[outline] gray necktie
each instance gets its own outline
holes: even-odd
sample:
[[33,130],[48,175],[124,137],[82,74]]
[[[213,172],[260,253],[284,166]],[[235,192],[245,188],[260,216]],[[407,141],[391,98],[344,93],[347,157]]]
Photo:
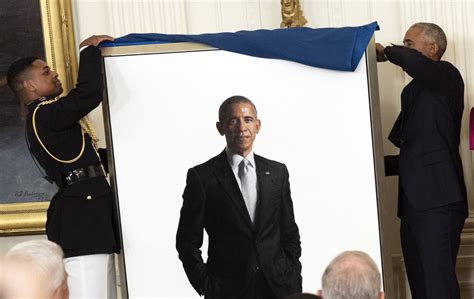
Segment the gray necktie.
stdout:
[[241,191],[248,211],[253,224],[254,220],[257,197],[256,182],[256,177],[255,172],[251,170],[252,165],[250,163],[248,159],[243,159],[239,165],[238,174],[241,184]]

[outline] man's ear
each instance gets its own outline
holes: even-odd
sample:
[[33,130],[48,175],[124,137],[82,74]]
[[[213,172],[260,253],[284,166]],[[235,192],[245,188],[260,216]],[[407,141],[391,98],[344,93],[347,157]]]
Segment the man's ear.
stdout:
[[216,127],[218,131],[221,136],[224,136],[224,131],[222,125],[222,123],[218,122],[216,122]]
[[384,299],[384,292],[380,291],[379,294],[379,299]]
[[65,299],[69,298],[69,291],[67,283],[67,280],[65,280],[54,292],[52,298],[53,299]]
[[258,118],[257,121],[257,126],[255,134],[256,132],[256,134],[259,133],[261,126],[261,122]]
[[36,87],[33,81],[31,80],[24,80],[22,84],[24,89],[28,91],[33,91],[37,88]]
[[429,48],[430,54],[431,57],[439,59],[442,57],[439,57],[438,52],[439,52],[439,48],[437,44],[436,43],[432,43]]

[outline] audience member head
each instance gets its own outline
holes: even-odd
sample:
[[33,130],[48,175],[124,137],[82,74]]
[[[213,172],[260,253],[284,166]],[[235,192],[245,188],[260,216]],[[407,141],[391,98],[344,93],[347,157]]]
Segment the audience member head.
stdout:
[[444,32],[438,25],[431,23],[427,23],[419,22],[421,23],[416,23],[411,26],[406,33],[404,39],[404,46],[407,47],[412,48],[417,50],[427,57],[433,60],[439,61],[447,49],[447,40],[446,36]]
[[63,260],[63,252],[59,246],[51,241],[43,240],[33,240],[25,242],[19,243],[8,251],[3,261],[4,271],[4,275],[2,283],[2,298],[48,298],[61,299],[68,298],[67,275],[65,271]]
[[261,124],[257,116],[257,110],[252,101],[242,96],[237,95],[226,99],[221,105],[219,109],[219,121],[215,124],[221,136],[225,136],[227,144],[227,147],[235,153],[245,157],[252,151],[253,143],[259,131]]
[[345,251],[333,259],[324,272],[322,278],[322,289],[318,294],[325,299],[383,299],[384,296],[381,290],[381,276],[376,264],[366,253],[359,251]]
[[57,73],[53,70],[42,60],[36,57],[25,57],[13,62],[10,66],[7,72],[7,83],[11,90],[26,104],[28,104],[37,99],[42,97],[53,98],[58,96],[62,93],[63,89]]

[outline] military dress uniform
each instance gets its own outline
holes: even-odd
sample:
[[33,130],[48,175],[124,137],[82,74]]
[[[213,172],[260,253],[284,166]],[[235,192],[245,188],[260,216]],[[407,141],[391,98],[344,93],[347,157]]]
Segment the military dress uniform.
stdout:
[[[26,125],[27,137],[32,154],[44,169],[48,177],[60,188],[51,201],[47,214],[46,232],[49,240],[53,241],[60,245],[64,251],[71,297],[80,297],[102,295],[111,298],[113,294],[95,293],[80,289],[76,294],[73,280],[78,278],[83,285],[83,278],[71,272],[84,270],[74,269],[79,256],[90,260],[81,268],[97,273],[113,270],[113,253],[119,251],[119,239],[117,233],[113,201],[110,187],[106,179],[97,153],[90,137],[82,128],[78,121],[100,104],[103,93],[102,57],[99,49],[90,45],[81,52],[77,86],[66,95],[56,100],[38,99],[29,105]],[[90,265],[96,263],[97,255],[104,255],[107,269],[103,270],[97,269]],[[71,261],[70,272],[68,268],[68,261]],[[85,283],[93,289],[92,283]]]

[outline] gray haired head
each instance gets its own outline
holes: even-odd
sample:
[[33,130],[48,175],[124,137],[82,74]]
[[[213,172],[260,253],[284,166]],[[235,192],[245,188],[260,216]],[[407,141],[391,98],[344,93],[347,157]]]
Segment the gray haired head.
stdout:
[[447,39],[445,34],[441,27],[433,23],[420,22],[412,25],[410,28],[416,27],[421,29],[424,35],[428,42],[436,44],[438,47],[438,53],[437,53],[439,60],[443,56],[446,50],[447,46]]
[[36,276],[42,279],[47,284],[43,286],[51,296],[62,287],[66,285],[67,276],[63,260],[64,255],[62,249],[57,244],[47,240],[38,239],[31,240],[19,243],[13,247],[7,252],[6,257],[8,261],[14,264],[26,264],[30,266]]
[[345,251],[334,258],[324,271],[322,278],[322,297],[325,299],[350,299],[354,298],[361,299],[376,299],[380,297],[381,291],[381,275],[374,261],[366,253],[359,251]]

